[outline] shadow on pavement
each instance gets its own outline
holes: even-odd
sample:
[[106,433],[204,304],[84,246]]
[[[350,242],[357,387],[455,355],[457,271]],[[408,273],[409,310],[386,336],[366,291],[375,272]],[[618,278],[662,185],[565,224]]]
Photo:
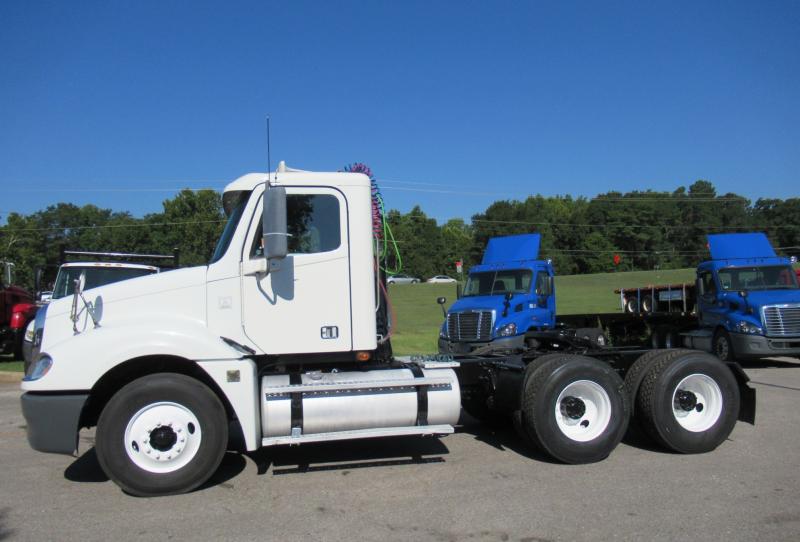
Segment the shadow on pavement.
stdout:
[[347,470],[404,465],[414,465],[445,462],[443,456],[450,452],[440,439],[431,437],[387,437],[383,438],[354,440],[343,442],[313,443],[305,444],[299,447],[281,446],[261,449],[247,454],[257,466],[259,474],[265,474],[271,468],[273,475],[299,474],[318,471]]
[[742,368],[749,369],[774,368],[800,368],[800,360],[789,361],[780,359],[776,359],[766,358],[768,359],[744,360],[736,360]]
[[[95,448],[93,447],[78,458],[65,469],[64,476],[69,481],[81,483],[100,483],[109,481],[98,462]],[[221,464],[212,477],[195,491],[200,491],[218,485],[224,485],[243,471],[246,466],[246,460],[240,453],[228,452],[223,457]]]
[[0,511],[0,540],[3,540],[9,538],[14,534],[13,530],[9,529],[5,526],[6,522],[6,517],[10,509],[8,508],[2,508]]
[[492,424],[486,424],[474,418],[462,410],[458,425],[457,432],[473,435],[476,440],[487,444],[502,452],[507,450],[532,460],[553,464],[560,464],[543,451],[523,440],[517,432],[510,417],[507,422]]
[[69,481],[85,483],[96,483],[107,482],[109,479],[102,470],[97,459],[95,449],[93,446],[67,467],[64,473],[64,477]]

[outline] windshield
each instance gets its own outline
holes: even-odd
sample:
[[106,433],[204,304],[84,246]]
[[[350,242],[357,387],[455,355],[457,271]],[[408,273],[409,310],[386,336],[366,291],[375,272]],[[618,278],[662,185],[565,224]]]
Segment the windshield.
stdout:
[[790,289],[798,289],[797,277],[790,266],[760,266],[752,267],[723,268],[718,271],[719,282],[723,290],[730,290],[734,291],[747,290]]
[[530,291],[532,276],[532,270],[508,270],[494,271],[470,273],[465,287],[464,296],[502,295],[509,292],[516,293],[526,293]]
[[76,266],[72,267],[63,267],[59,270],[51,299],[57,299],[71,295],[74,291],[74,281],[78,279],[83,271],[86,273],[85,290],[137,277],[156,273],[157,269],[143,268]]
[[221,236],[217,244],[210,263],[215,263],[225,254],[235,232],[249,198],[250,192],[244,191],[237,191],[223,194],[223,206],[228,217],[228,219]]

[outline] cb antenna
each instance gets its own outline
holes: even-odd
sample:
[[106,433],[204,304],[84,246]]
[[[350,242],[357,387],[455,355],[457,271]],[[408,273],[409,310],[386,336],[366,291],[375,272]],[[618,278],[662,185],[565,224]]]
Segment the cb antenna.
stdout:
[[266,119],[267,123],[267,152],[268,166],[267,170],[268,176],[268,184],[270,184],[271,166],[271,157],[270,134],[270,116],[268,115]]

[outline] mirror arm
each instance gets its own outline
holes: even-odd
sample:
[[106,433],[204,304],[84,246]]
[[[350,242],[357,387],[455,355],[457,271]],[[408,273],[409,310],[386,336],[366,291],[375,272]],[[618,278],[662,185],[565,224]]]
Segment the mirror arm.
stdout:
[[247,259],[241,263],[242,271],[242,275],[246,276],[263,275],[267,275],[269,272],[269,268],[266,258],[262,257],[254,259]]

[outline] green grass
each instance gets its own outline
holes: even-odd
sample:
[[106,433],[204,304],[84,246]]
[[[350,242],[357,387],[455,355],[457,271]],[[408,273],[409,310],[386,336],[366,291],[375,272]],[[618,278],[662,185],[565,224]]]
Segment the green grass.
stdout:
[[395,353],[402,355],[416,353],[427,353],[436,352],[439,328],[444,319],[440,307],[436,302],[437,297],[443,296],[447,298],[446,308],[456,300],[456,284],[422,284],[388,285],[389,293],[397,322],[392,339],[392,345]]
[[7,372],[23,372],[24,368],[24,361],[12,361],[12,356],[0,356],[0,371]]
[[[604,313],[620,311],[619,297],[613,289],[623,287],[640,287],[656,284],[693,282],[695,274],[695,269],[626,272],[565,276],[556,277],[557,314]],[[419,353],[432,353],[437,351],[438,332],[443,319],[441,308],[436,303],[436,297],[447,296],[447,308],[456,298],[455,284],[422,284],[410,285],[389,285],[389,292],[397,320],[392,342],[395,354],[404,355]]]

